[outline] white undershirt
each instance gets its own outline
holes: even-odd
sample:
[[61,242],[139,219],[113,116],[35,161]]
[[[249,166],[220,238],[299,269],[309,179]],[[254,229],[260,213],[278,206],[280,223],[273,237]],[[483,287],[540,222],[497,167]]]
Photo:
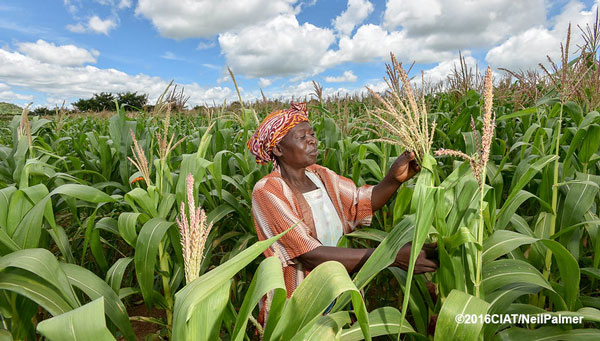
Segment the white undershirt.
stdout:
[[336,246],[343,233],[342,223],[332,202],[321,180],[312,172],[306,171],[306,174],[311,181],[319,188],[317,189],[303,194],[303,195],[311,208],[318,240],[325,246]]

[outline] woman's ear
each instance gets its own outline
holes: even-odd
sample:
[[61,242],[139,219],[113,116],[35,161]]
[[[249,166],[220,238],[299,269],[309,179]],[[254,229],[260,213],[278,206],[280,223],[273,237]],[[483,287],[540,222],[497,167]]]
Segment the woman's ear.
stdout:
[[272,151],[273,155],[274,155],[279,158],[280,157],[283,155],[283,152],[281,148],[279,143],[276,145],[275,145]]

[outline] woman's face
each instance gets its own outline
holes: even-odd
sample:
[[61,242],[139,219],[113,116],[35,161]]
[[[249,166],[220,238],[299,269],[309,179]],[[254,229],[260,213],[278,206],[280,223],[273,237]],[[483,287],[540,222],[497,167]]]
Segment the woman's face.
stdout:
[[314,131],[308,122],[303,122],[298,124],[288,132],[282,140],[277,144],[273,150],[273,153],[278,157],[279,161],[295,168],[303,168],[316,163],[318,153],[317,146],[317,142]]

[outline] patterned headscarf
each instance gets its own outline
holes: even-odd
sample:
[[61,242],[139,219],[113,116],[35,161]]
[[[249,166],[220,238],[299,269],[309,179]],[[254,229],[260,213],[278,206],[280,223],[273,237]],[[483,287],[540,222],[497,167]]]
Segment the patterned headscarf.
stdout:
[[289,109],[275,111],[269,114],[262,122],[247,143],[249,150],[256,158],[257,164],[266,164],[275,160],[271,150],[284,138],[288,131],[300,123],[309,121],[308,119],[306,105],[305,103],[292,103]]

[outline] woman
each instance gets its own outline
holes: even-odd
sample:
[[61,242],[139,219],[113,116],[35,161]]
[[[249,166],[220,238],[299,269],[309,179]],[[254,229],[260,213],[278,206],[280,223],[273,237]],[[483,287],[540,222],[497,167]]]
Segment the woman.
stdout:
[[[252,196],[252,211],[258,238],[264,240],[283,232],[293,225],[298,224],[264,252],[267,257],[276,255],[281,259],[288,298],[311,270],[323,262],[334,260],[343,264],[350,274],[358,271],[375,249],[356,249],[335,247],[342,235],[351,232],[356,226],[370,224],[373,213],[382,207],[390,198],[402,183],[410,179],[420,170],[412,153],[403,153],[393,164],[384,179],[377,185],[364,185],[358,189],[351,179],[345,178],[326,168],[315,164],[317,157],[317,141],[313,130],[309,123],[305,103],[291,104],[291,109],[273,112],[266,117],[248,142],[249,151],[255,155],[259,164],[274,162],[274,170],[255,184]],[[426,257],[426,250],[422,250],[416,262],[415,273],[432,272],[437,268],[436,263]],[[399,252],[391,266],[397,266],[408,269],[410,247],[408,243]],[[433,247],[427,246],[427,251]]]

